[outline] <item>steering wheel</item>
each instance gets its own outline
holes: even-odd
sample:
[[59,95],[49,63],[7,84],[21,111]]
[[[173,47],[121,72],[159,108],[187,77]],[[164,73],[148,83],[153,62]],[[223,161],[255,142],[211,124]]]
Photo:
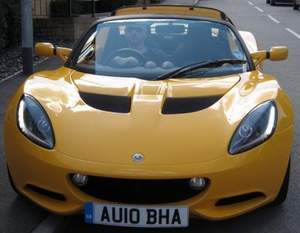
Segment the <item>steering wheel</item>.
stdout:
[[124,49],[120,49],[114,52],[107,57],[103,63],[106,65],[110,64],[113,60],[114,58],[119,57],[123,58],[132,57],[136,59],[140,65],[145,64],[146,60],[145,56],[142,53],[135,49],[129,48],[122,48]]

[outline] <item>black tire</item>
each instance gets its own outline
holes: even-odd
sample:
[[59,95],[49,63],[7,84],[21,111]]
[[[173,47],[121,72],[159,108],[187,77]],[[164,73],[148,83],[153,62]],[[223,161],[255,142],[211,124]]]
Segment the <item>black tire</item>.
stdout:
[[276,4],[276,0],[270,0],[270,5],[275,6]]
[[293,8],[295,9],[293,10],[299,10],[299,5],[295,3]]
[[266,3],[269,4],[270,4],[270,0],[266,0]]
[[17,189],[14,183],[9,170],[8,165],[7,167],[7,171],[10,184],[13,190],[19,195],[21,195],[21,194]]
[[276,198],[271,204],[273,206],[278,206],[282,204],[286,199],[287,197],[289,184],[290,170],[290,161],[288,165],[288,166],[283,183],[279,192]]

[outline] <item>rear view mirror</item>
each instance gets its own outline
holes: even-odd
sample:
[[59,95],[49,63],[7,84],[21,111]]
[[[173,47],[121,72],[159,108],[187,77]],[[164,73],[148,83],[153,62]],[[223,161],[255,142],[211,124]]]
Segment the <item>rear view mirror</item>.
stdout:
[[54,45],[50,43],[37,43],[35,46],[35,51],[36,55],[43,57],[50,57],[54,55]]
[[283,46],[281,47],[272,47],[269,52],[269,59],[272,61],[277,61],[286,60],[288,57],[288,48]]
[[284,46],[279,46],[277,47],[273,47],[269,50],[264,50],[255,52],[251,54],[251,56],[256,66],[260,64],[265,60],[268,59],[272,61],[277,61],[286,60],[288,57],[288,48]]
[[68,58],[72,50],[68,48],[61,47],[57,47],[55,46],[51,43],[47,43],[43,42],[44,43],[37,43],[35,46],[35,51],[36,55],[44,57],[58,56],[64,61],[66,61]]

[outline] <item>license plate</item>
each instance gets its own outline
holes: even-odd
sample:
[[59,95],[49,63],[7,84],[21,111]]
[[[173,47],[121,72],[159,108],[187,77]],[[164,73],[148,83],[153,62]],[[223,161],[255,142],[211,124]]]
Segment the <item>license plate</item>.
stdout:
[[103,204],[87,203],[85,206],[85,222],[89,224],[98,224],[115,226],[132,227],[158,228],[169,227],[188,227],[189,223],[189,212],[187,207],[183,207],[175,206],[171,207],[167,206],[160,207],[156,206],[141,206],[125,205]]

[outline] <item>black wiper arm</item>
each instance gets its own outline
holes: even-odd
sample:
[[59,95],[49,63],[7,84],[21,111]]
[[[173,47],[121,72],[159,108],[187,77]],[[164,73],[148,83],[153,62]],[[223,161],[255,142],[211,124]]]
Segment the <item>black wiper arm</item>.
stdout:
[[221,59],[217,60],[212,60],[200,62],[192,64],[185,66],[182,67],[160,76],[156,79],[154,80],[161,80],[170,79],[194,70],[196,70],[203,67],[214,66],[222,65],[226,63],[234,64],[238,64],[247,63],[247,60],[235,59]]

